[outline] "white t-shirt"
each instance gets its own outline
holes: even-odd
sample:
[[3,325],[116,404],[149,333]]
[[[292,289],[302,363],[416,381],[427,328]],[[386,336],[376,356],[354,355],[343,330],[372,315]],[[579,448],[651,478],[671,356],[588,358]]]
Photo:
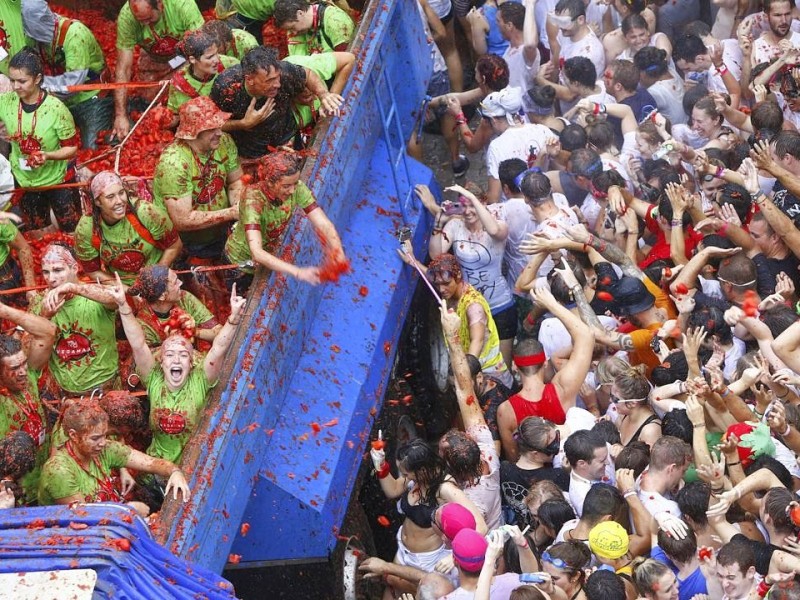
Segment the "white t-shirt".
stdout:
[[[736,81],[741,81],[743,56],[737,40],[735,39],[726,39],[721,41],[723,52],[723,62],[730,72]],[[722,76],[718,72],[716,68],[712,65],[707,72],[707,87],[709,91],[726,93],[727,89],[724,84]]]
[[546,153],[547,140],[557,139],[550,129],[543,125],[526,123],[522,125],[510,127],[499,136],[490,142],[486,155],[486,163],[489,176],[499,180],[499,166],[502,161],[513,158],[523,159],[528,165],[532,165],[536,159]]
[[[519,580],[519,574],[515,573],[507,573],[495,576],[491,582],[489,600],[508,600],[511,594],[514,590],[522,585]],[[474,596],[474,592],[465,590],[459,587],[449,594],[440,598],[439,600],[473,600]]]
[[[578,219],[576,215],[569,207],[566,197],[558,193],[551,194],[558,211],[540,222],[534,221],[533,232],[542,234],[551,239],[555,239],[565,237],[567,228],[578,224]],[[537,272],[537,276],[542,277],[547,276],[554,266],[553,259],[548,255]]]
[[[779,57],[784,52],[776,45],[771,45],[767,40],[765,36],[767,34],[763,34],[753,43],[752,58],[752,64],[756,65],[769,62],[773,59]],[[787,38],[794,47],[800,47],[800,34],[796,31],[792,30],[790,35]]]
[[641,501],[650,514],[654,516],[665,511],[677,517],[681,517],[682,514],[676,502],[654,491],[646,491],[641,489],[640,485],[642,477],[647,473],[647,468],[638,478],[636,484],[636,490]]
[[684,94],[684,86],[683,82],[680,78],[674,77],[667,80],[661,80],[656,82],[647,89],[656,101],[658,110],[666,116],[672,124],[682,124],[687,122],[687,116],[684,111],[682,103]]
[[534,86],[536,76],[540,67],[541,59],[540,53],[537,50],[535,60],[530,64],[525,61],[524,52],[524,45],[513,47],[509,45],[502,58],[506,61],[509,69],[509,87],[519,87],[524,95],[528,89]]
[[582,56],[590,59],[595,66],[597,73],[597,77],[600,78],[605,70],[605,52],[602,43],[593,31],[589,30],[588,34],[578,41],[574,41],[568,37],[564,36],[559,30],[558,39],[560,46],[560,52],[559,57],[562,62],[574,57]]
[[480,448],[482,460],[489,466],[489,473],[482,476],[476,485],[465,489],[464,493],[477,507],[483,516],[489,531],[503,525],[501,502],[500,479],[500,460],[490,431],[487,425],[469,427],[466,433],[474,439]]
[[508,199],[500,205],[504,220],[508,226],[508,236],[505,249],[504,262],[506,269],[506,280],[513,294],[516,281],[528,263],[530,256],[523,254],[519,251],[519,246],[526,238],[528,233],[532,233],[535,228],[532,211],[521,196]]
[[[508,306],[513,300],[509,286],[502,272],[502,262],[506,244],[505,240],[496,240],[483,229],[477,233],[469,231],[461,218],[455,218],[447,222],[444,227],[444,233],[451,242],[451,248],[459,263],[465,280],[483,294],[492,311]],[[501,205],[493,205],[486,207],[497,219],[503,220]]]

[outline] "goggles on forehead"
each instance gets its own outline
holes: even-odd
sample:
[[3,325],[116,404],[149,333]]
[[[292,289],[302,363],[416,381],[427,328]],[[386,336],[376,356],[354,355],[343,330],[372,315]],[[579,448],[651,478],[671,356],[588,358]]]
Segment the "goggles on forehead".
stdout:
[[451,283],[454,279],[454,275],[451,271],[447,270],[441,270],[434,273],[429,273],[429,279],[435,284],[446,284]]
[[553,12],[547,14],[548,21],[554,25],[560,28],[568,28],[575,19],[569,16],[563,15],[558,15]]

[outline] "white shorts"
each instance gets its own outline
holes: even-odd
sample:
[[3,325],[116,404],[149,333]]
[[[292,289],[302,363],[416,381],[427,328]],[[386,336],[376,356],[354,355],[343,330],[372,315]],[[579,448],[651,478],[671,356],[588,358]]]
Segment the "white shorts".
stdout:
[[402,535],[403,527],[401,526],[396,535],[398,545],[397,560],[398,564],[417,568],[426,572],[433,572],[436,565],[441,559],[449,555],[450,551],[443,543],[437,550],[426,552],[412,552],[407,549],[402,540]]

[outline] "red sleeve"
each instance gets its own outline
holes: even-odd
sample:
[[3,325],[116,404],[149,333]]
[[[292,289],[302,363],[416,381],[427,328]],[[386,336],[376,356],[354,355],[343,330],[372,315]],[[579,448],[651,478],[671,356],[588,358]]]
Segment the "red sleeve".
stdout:
[[646,226],[651,233],[657,234],[660,230],[657,221],[652,217],[652,213],[656,206],[651,204],[646,213],[644,221]]
[[317,203],[316,202],[312,202],[311,204],[303,209],[305,214],[307,215],[308,214],[319,207]]

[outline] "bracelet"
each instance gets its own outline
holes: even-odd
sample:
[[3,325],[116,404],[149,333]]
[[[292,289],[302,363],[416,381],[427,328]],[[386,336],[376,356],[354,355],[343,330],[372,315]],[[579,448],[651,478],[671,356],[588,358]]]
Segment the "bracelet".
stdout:
[[712,493],[717,494],[721,493],[725,490],[724,485],[717,488],[712,488],[711,491]]
[[629,490],[623,494],[623,498],[626,499],[632,496],[637,495],[637,492],[634,490]]
[[757,588],[757,593],[760,598],[764,598],[771,588],[771,584],[766,584],[766,580],[762,580],[759,584]]
[[726,168],[722,166],[718,166],[714,174],[712,175],[716,178],[721,179],[723,176],[725,169]]
[[694,425],[693,426],[694,429],[698,429],[705,428],[705,424],[701,424],[697,425],[698,424]]
[[736,466],[741,464],[741,462],[739,461],[735,461],[737,462],[727,463],[727,466],[731,467],[732,466]]
[[[759,191],[753,194],[751,194],[751,199],[759,206],[769,199],[760,190]],[[758,201],[762,196],[765,199],[760,202]]]
[[134,312],[132,310],[126,311],[128,312],[123,312],[122,310],[118,310],[119,314],[122,315],[130,315]]
[[720,76],[724,76],[725,74],[729,73],[729,70],[727,66],[723,63],[720,67],[715,67],[717,71],[717,72]]
[[606,113],[607,110],[605,105],[603,104],[597,103],[593,103],[593,115],[603,114],[607,114]]
[[681,227],[683,226],[683,222],[682,219],[678,220],[679,219],[672,219],[671,222],[671,227],[675,228],[676,227]]
[[529,547],[529,543],[528,545],[527,539],[524,544],[524,545],[517,544],[518,547],[524,549],[528,549]]
[[233,326],[238,326],[239,324],[239,322],[237,322],[235,323],[230,320],[230,316],[229,318],[228,316],[227,323]]
[[601,241],[599,245],[596,249],[601,255],[607,248],[607,244],[605,241]]
[[725,237],[729,224],[726,220],[717,232],[721,235]]
[[788,436],[791,432],[791,425],[787,423],[787,425],[786,429],[783,433],[779,434],[783,437],[784,437]]
[[780,399],[783,399],[787,397],[790,393],[790,389],[789,391],[788,388],[785,394],[781,396],[782,395],[778,395],[776,396]]
[[724,397],[730,394],[731,393],[729,388],[725,388],[722,392],[716,392],[719,393],[721,397]]
[[390,467],[388,462],[384,462],[381,467],[381,468],[376,471],[377,477],[380,481],[385,478],[390,474]]
[[594,240],[595,240],[595,236],[592,234],[590,234],[588,239],[587,240],[584,244],[584,246],[593,246]]

